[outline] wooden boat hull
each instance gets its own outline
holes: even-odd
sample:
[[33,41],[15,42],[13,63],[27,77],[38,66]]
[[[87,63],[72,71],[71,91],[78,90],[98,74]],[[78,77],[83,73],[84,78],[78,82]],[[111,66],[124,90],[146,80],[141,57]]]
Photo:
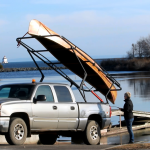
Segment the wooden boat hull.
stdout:
[[[83,79],[84,77],[84,73],[83,69],[80,64],[77,58],[78,57],[82,63],[87,73],[87,75],[86,82],[87,82],[91,85],[97,90],[104,95],[106,95],[108,91],[112,84],[112,82],[108,79],[104,73],[100,71],[101,69],[99,66],[93,59],[80,49],[76,47],[77,51],[74,51],[73,48],[74,47],[76,46],[69,41],[68,40],[69,44],[64,40],[58,36],[43,37],[39,38],[39,36],[52,35],[59,35],[53,31],[40,22],[36,20],[31,20],[29,27],[28,33],[32,36],[34,36],[48,51],[65,66],[70,70],[76,74]],[[117,96],[117,91],[111,91],[108,95],[108,99],[114,104]],[[113,85],[111,89],[117,89]],[[91,62],[87,61],[90,60]],[[37,39],[36,37],[37,35]],[[75,55],[76,53],[76,57]]]

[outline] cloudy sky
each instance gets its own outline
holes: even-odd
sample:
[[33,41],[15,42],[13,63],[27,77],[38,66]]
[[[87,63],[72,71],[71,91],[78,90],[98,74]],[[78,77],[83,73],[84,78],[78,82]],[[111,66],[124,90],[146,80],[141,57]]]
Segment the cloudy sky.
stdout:
[[[51,29],[70,40],[71,41],[87,53],[94,58],[121,57],[125,57],[127,51],[131,49],[132,43],[136,43],[136,41],[140,38],[148,36],[150,33],[150,0],[127,0],[123,1],[119,0],[74,0],[75,1],[69,0],[0,0],[0,60],[5,54],[9,61],[26,61],[30,58],[26,50],[20,46],[21,47],[17,48],[16,38],[24,35],[28,30],[28,26],[31,19],[36,19],[42,22]],[[54,58],[49,55],[48,57],[54,60]],[[37,47],[34,40],[33,45]]]

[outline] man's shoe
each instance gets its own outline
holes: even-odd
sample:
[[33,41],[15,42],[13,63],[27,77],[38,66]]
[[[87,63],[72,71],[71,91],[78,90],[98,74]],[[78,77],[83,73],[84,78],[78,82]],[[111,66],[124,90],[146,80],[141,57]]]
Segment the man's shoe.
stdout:
[[128,144],[133,144],[135,143],[130,141]]

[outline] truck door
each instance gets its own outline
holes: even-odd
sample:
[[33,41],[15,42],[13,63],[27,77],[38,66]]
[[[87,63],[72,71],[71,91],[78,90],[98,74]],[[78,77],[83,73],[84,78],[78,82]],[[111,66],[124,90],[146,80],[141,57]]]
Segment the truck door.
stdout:
[[57,107],[59,112],[58,117],[59,122],[58,123],[58,129],[76,129],[78,124],[78,108],[76,103],[74,102],[73,102],[69,89],[65,86],[54,86],[54,87],[57,97],[58,102]]
[[58,123],[58,109],[54,108],[56,107],[55,104],[53,94],[50,86],[48,85],[41,85],[37,88],[34,99],[35,98],[36,99],[38,95],[44,95],[46,96],[46,100],[44,101],[37,101],[35,104],[34,102],[32,103],[33,119],[33,125],[32,129],[57,129]]

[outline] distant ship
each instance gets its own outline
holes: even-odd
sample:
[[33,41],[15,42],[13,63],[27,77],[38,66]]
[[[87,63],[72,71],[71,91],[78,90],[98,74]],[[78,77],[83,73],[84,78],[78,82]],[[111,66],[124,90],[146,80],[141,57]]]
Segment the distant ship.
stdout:
[[2,60],[2,63],[8,63],[8,61],[5,55]]

